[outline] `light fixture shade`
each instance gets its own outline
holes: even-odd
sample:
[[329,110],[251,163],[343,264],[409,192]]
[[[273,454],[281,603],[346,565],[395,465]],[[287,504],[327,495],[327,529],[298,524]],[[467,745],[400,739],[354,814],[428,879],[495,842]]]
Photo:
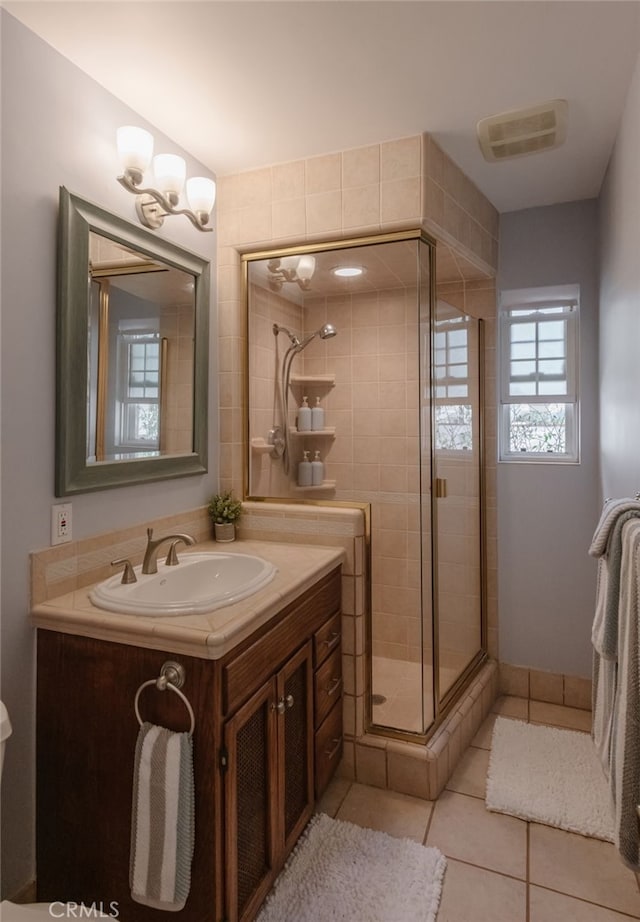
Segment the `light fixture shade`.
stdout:
[[216,184],[212,179],[204,177],[192,177],[187,180],[186,185],[186,192],[188,201],[191,209],[199,215],[204,215],[208,218],[214,206],[216,195]]
[[298,277],[303,281],[309,281],[314,275],[316,262],[314,256],[308,254],[304,254],[299,258],[296,271]]
[[117,129],[117,149],[123,171],[132,170],[143,174],[150,164],[153,152],[153,137],[147,130],[134,126],[123,126]]
[[184,186],[186,174],[186,164],[183,158],[177,155],[171,154],[158,154],[153,159],[153,166],[155,182],[160,191],[169,196],[173,195],[177,198],[180,194]]

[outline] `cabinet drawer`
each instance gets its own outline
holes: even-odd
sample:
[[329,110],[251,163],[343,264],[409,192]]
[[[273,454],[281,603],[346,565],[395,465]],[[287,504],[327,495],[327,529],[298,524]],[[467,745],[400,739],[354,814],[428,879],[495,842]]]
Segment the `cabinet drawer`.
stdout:
[[288,657],[316,632],[320,633],[327,617],[337,610],[339,624],[341,581],[339,568],[324,578],[298,601],[289,606],[277,622],[241,652],[233,654],[222,670],[223,708],[224,714],[230,714],[245,701],[271,675],[283,664]]
[[314,663],[316,668],[331,654],[340,643],[341,639],[341,613],[339,612],[323,625],[314,635]]
[[342,699],[340,698],[315,734],[315,787],[316,799],[320,798],[332,777],[341,759],[343,746],[342,725]]
[[318,728],[342,694],[342,656],[341,647],[339,644],[317,670],[314,680],[315,689],[314,700],[314,711],[315,727]]

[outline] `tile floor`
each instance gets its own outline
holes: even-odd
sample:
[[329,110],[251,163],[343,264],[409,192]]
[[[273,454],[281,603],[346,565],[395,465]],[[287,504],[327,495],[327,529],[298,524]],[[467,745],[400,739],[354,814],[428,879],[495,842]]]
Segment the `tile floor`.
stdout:
[[332,816],[439,848],[447,857],[448,863],[437,922],[622,922],[640,918],[640,878],[623,865],[611,844],[520,819],[487,812],[483,802],[493,723],[497,714],[572,729],[589,730],[590,712],[513,697],[504,697],[497,700],[494,709],[473,740],[441,795],[433,802],[335,778],[319,806]]

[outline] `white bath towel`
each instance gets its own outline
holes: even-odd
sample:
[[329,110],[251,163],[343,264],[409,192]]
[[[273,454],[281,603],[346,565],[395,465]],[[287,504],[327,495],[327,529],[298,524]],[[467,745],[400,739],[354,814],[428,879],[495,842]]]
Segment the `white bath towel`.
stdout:
[[635,510],[640,514],[640,500],[625,497],[618,499],[608,499],[604,503],[600,519],[596,527],[589,550],[589,554],[594,557],[601,557],[606,551],[611,530],[620,514],[629,510]]
[[139,731],[135,754],[130,865],[130,883],[132,900],[161,910],[178,911],[183,908],[189,893],[194,842],[194,796],[192,742],[189,733],[178,733],[144,722]]
[[607,529],[608,538],[605,551],[598,561],[598,567],[595,614],[592,629],[592,644],[601,657],[616,660],[618,648],[618,617],[620,602],[620,589],[622,558],[622,534],[625,523],[631,519],[640,517],[640,504],[635,504],[632,509],[620,504],[609,516]]
[[625,863],[635,870],[640,869],[640,833],[636,808],[640,801],[640,520],[634,519],[623,525],[617,685],[611,729],[611,760],[609,780],[615,808],[615,844]]

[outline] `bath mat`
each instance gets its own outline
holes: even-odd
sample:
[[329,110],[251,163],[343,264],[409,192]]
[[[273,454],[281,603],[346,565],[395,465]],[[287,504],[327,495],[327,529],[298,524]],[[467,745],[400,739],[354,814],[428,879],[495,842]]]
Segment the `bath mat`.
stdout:
[[446,864],[445,856],[436,848],[423,846],[412,840],[395,838],[381,832],[363,828],[348,822],[333,819],[324,814],[317,814],[310,822],[288,861],[258,917],[258,922],[353,922],[434,922],[437,914]]
[[614,841],[614,821],[608,786],[590,735],[586,733],[532,724],[521,721],[498,717],[494,727],[487,780],[486,805],[489,810],[507,814],[608,841]]

